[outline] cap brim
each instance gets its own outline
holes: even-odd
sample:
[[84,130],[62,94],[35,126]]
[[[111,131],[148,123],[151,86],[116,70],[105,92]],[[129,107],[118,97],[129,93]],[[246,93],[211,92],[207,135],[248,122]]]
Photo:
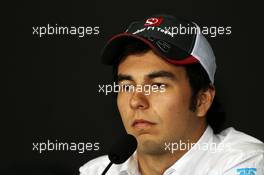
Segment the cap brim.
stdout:
[[103,64],[112,65],[118,63],[120,59],[120,55],[126,45],[136,40],[141,41],[148,45],[157,55],[163,58],[169,62],[173,64],[182,65],[198,63],[199,62],[194,56],[190,55],[187,57],[178,61],[177,58],[168,58],[151,42],[145,38],[140,36],[125,32],[114,36],[109,40],[104,48],[103,48],[101,56],[102,62]]

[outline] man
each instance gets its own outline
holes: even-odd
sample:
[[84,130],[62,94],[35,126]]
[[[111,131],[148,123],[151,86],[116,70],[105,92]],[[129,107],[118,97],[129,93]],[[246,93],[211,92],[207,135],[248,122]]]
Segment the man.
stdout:
[[[156,15],[137,22],[133,22],[128,28],[126,32],[115,36],[109,41],[103,51],[102,58],[104,63],[114,65],[116,80],[121,87],[130,87],[117,93],[117,105],[126,131],[136,137],[138,144],[137,150],[126,162],[120,165],[112,165],[107,174],[116,175],[123,174],[140,175],[205,175],[264,175],[264,144],[257,139],[231,128],[228,128],[217,134],[215,122],[216,116],[208,116],[214,101],[215,94],[214,77],[216,66],[214,54],[209,43],[201,33],[200,28],[195,23],[182,20],[166,15]],[[109,162],[107,155],[90,161],[80,168],[81,175],[90,175],[101,174]],[[139,85],[143,87],[149,85],[152,91],[148,93],[142,89],[138,90]],[[185,32],[179,33],[184,28]]]

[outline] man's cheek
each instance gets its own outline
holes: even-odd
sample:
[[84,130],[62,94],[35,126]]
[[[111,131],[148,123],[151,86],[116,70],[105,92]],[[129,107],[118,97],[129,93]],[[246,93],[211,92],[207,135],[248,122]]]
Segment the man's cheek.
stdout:
[[130,130],[131,125],[130,127],[130,121],[128,117],[127,116],[123,116],[126,114],[121,114],[121,118],[124,126],[126,130],[126,131]]

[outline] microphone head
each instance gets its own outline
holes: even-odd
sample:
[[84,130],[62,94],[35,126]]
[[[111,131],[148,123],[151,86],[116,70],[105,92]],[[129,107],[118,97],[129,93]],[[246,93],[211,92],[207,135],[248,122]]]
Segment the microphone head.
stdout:
[[123,163],[133,154],[137,147],[137,141],[135,137],[129,134],[126,134],[118,139],[112,146],[108,155],[109,158],[112,163],[119,164]]

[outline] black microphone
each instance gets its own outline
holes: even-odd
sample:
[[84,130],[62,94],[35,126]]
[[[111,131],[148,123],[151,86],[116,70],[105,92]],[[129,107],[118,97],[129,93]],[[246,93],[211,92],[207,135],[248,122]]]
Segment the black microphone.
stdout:
[[126,134],[118,139],[112,146],[108,155],[110,162],[104,170],[101,175],[105,175],[106,173],[113,163],[116,164],[121,164],[123,163],[133,154],[137,147],[137,141],[135,137],[129,134]]

